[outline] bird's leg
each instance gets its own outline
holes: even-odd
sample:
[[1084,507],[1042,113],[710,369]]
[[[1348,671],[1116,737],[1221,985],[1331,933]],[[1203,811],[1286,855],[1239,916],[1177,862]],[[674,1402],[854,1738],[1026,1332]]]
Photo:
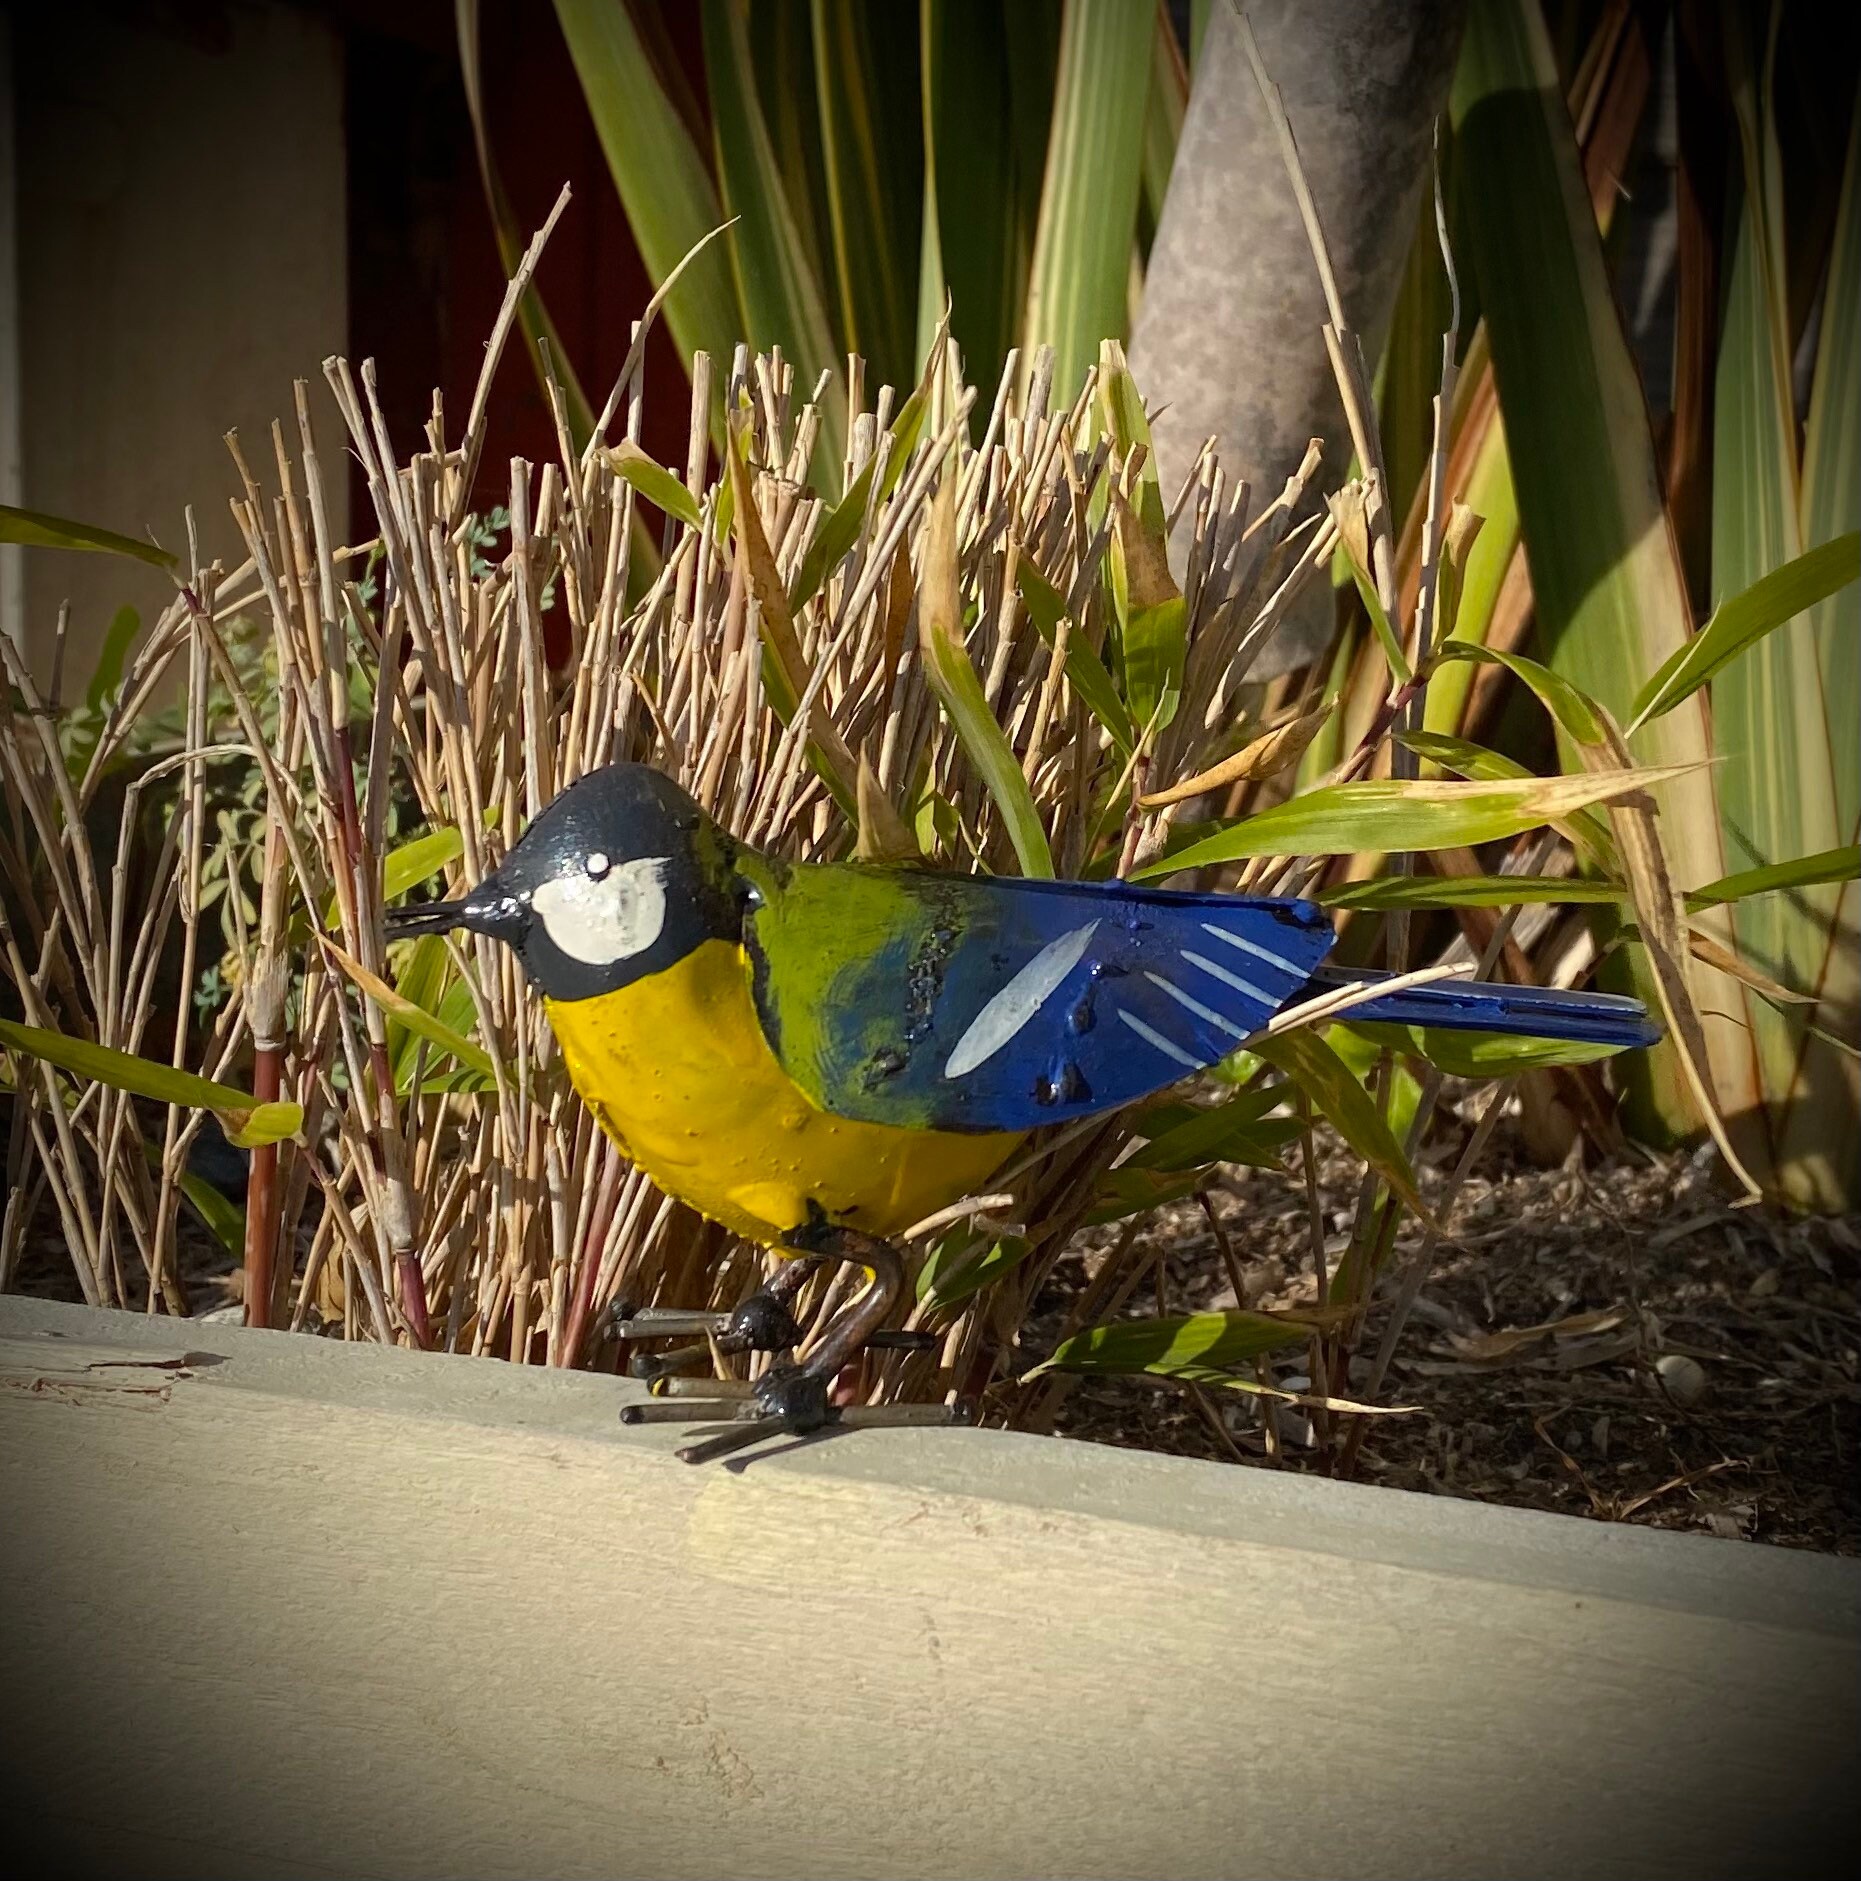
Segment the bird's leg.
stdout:
[[607,1338],[627,1340],[698,1335],[697,1343],[654,1356],[636,1355],[628,1368],[632,1375],[655,1382],[707,1358],[713,1346],[726,1356],[749,1351],[781,1352],[792,1348],[800,1334],[788,1306],[824,1257],[802,1252],[780,1262],[770,1279],[733,1309],[697,1311],[651,1307],[636,1309],[620,1298],[609,1308]]
[[904,1289],[904,1267],[898,1252],[889,1243],[847,1228],[817,1222],[790,1237],[802,1255],[857,1263],[872,1277],[864,1292],[836,1317],[803,1364],[777,1363],[751,1388],[747,1399],[732,1396],[707,1407],[684,1398],[664,1405],[630,1405],[621,1412],[625,1423],[689,1421],[711,1410],[739,1427],[678,1451],[681,1460],[698,1463],[716,1459],[776,1431],[803,1435],[827,1426],[854,1427],[948,1424],[966,1421],[960,1409],[943,1405],[919,1405],[834,1407],[830,1394],[834,1379],[859,1349],[887,1339],[878,1330]]
[[811,1225],[793,1237],[815,1256],[855,1263],[867,1270],[871,1280],[862,1294],[835,1317],[803,1365],[774,1365],[757,1386],[757,1399],[769,1413],[797,1432],[818,1428],[828,1421],[830,1389],[839,1372],[884,1322],[905,1287],[903,1260],[889,1242],[842,1227]]

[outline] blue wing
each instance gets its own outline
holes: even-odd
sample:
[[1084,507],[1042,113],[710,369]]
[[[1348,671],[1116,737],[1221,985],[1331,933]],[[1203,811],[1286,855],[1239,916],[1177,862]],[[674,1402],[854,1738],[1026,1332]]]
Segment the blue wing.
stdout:
[[[1302,991],[1335,943],[1329,919],[1312,902],[1150,890],[1127,886],[828,867],[794,870],[748,931],[764,1030],[789,1074],[826,1110],[867,1121],[955,1131],[1019,1131],[1112,1109],[1163,1088],[1227,1055]],[[881,877],[889,905],[882,923],[859,918]],[[872,934],[869,943],[846,945],[849,927]]]

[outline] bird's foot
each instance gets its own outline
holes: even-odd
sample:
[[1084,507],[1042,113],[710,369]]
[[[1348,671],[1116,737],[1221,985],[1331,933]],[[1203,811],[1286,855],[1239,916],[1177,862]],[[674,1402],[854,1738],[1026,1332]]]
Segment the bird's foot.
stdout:
[[[630,1342],[666,1338],[690,1338],[696,1341],[658,1354],[634,1353],[629,1362],[629,1375],[656,1384],[706,1362],[714,1349],[725,1356],[755,1351],[779,1353],[794,1349],[801,1332],[781,1296],[770,1286],[752,1292],[735,1309],[694,1311],[656,1307],[638,1308],[620,1298],[608,1309],[603,1334],[605,1340]],[[936,1335],[925,1332],[879,1331],[865,1341],[873,1349],[927,1351],[936,1349]]]
[[922,1404],[834,1406],[828,1378],[806,1366],[777,1365],[752,1386],[726,1381],[666,1378],[654,1386],[655,1394],[671,1401],[628,1405],[621,1410],[623,1424],[725,1422],[733,1427],[677,1450],[681,1461],[697,1464],[715,1460],[772,1435],[807,1436],[824,1429],[962,1425],[970,1421],[969,1408],[961,1404]]
[[696,1342],[657,1355],[635,1354],[629,1364],[630,1375],[651,1381],[665,1378],[707,1360],[713,1350],[729,1355],[753,1351],[782,1352],[793,1348],[801,1332],[780,1296],[766,1286],[752,1293],[734,1309],[694,1311],[656,1307],[636,1308],[624,1300],[616,1300],[608,1313],[604,1336],[611,1340],[635,1341],[665,1338],[695,1338]]

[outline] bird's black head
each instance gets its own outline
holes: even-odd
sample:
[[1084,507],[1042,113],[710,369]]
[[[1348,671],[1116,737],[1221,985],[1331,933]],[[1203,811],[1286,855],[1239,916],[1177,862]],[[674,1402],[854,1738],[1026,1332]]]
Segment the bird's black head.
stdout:
[[588,774],[562,792],[534,819],[499,867],[462,899],[392,911],[386,916],[389,938],[461,927],[502,940],[517,950],[533,983],[551,1000],[577,1000],[607,993],[675,964],[708,938],[735,938],[741,931],[743,889],[732,872],[732,842],[684,791],[644,764],[618,763]]

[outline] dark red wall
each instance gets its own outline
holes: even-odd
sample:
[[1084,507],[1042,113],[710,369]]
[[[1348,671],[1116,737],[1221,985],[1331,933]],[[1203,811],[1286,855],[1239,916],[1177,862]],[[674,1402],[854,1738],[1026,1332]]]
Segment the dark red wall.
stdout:
[[[347,115],[351,357],[374,357],[393,441],[403,456],[417,447],[435,385],[443,391],[451,439],[461,430],[505,283],[479,173],[462,90],[450,2],[382,4],[342,8],[347,40]],[[490,141],[525,241],[568,181],[574,195],[547,248],[537,283],[590,403],[598,410],[625,356],[630,328],[653,290],[632,238],[551,7],[539,0],[486,0],[482,16],[484,81]],[[538,462],[558,455],[548,409],[520,333],[515,333],[495,383],[476,503],[486,509],[505,498],[512,455]],[[663,325],[649,345],[645,442],[660,460],[683,464],[688,412],[685,376]],[[669,54],[681,63],[694,95],[703,96],[697,8],[672,4],[657,16]],[[357,486],[355,515],[366,515],[366,493]]]

